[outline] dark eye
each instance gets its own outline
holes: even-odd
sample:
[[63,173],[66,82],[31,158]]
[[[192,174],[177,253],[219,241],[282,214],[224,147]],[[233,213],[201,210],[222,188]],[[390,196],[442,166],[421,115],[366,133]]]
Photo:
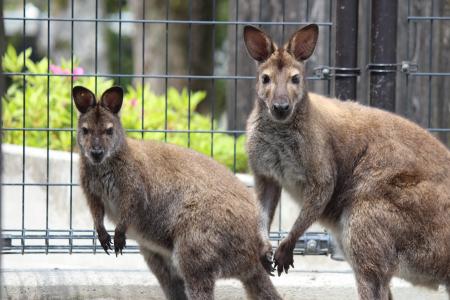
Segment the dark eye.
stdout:
[[106,134],[108,135],[112,135],[113,133],[113,128],[111,127],[106,129]]
[[291,80],[293,84],[299,84],[300,81],[299,76],[300,75],[296,75],[292,76]]
[[270,77],[266,74],[265,73],[262,77],[262,83],[264,84],[268,84],[270,81]]
[[82,127],[82,131],[83,135],[87,135],[89,131],[88,130],[86,127]]

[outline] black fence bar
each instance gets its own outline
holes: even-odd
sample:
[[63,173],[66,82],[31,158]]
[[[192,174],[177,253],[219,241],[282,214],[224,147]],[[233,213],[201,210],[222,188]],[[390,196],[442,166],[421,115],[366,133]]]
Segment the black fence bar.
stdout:
[[[105,23],[117,23],[162,24],[182,24],[186,25],[190,24],[203,25],[282,25],[299,26],[308,25],[308,22],[292,22],[288,21],[284,22],[270,21],[219,21],[191,20],[138,20],[124,19],[80,18],[61,18],[37,17],[35,18],[22,16],[24,17],[4,17],[3,19],[7,21],[41,21],[64,22],[76,21],[77,22],[89,22],[96,23],[94,22]],[[314,22],[319,26],[333,26],[332,22]]]
[[396,56],[397,28],[398,0],[372,0],[371,25],[371,62],[368,67],[370,74],[370,105],[391,111],[395,111],[396,73],[397,71]]
[[[95,230],[70,230],[52,229],[47,232],[46,230],[26,230],[24,233],[20,230],[4,229],[2,238],[4,244],[3,254],[16,254],[23,246],[26,254],[35,254],[50,253],[54,254],[75,253],[91,253],[105,254],[100,244],[93,245],[89,244],[89,241],[96,238]],[[335,243],[332,237],[328,233],[322,232],[307,232],[297,240],[294,250],[294,254],[309,255],[333,255],[339,254]],[[276,247],[281,240],[287,235],[287,232],[271,232],[268,237],[273,247]],[[126,253],[139,253],[138,245],[134,241],[130,241],[124,251]],[[20,245],[21,239],[26,239],[28,243],[24,246]],[[110,236],[114,236],[114,231],[109,231]],[[48,239],[50,243],[45,243]]]
[[357,66],[358,28],[358,0],[338,0],[336,7],[336,43],[335,62],[337,67],[335,69],[335,93],[336,97],[342,100],[352,99],[356,99]]
[[[3,41],[5,40],[5,29],[4,22],[3,9],[4,3],[3,5],[3,0],[0,0],[0,40]],[[6,90],[6,76],[0,74],[0,99],[5,94]],[[0,57],[3,57],[4,53],[5,53],[6,43],[2,42],[0,44]],[[2,58],[1,60],[0,58],[0,71],[3,70]]]
[[[5,77],[0,74],[0,124],[3,124],[2,115],[2,102],[1,100],[6,90],[6,86]],[[3,0],[0,0],[0,39],[4,39],[5,35],[5,31],[3,17],[3,9],[4,5]],[[2,133],[0,130],[0,182],[2,182],[3,161],[2,158]],[[2,229],[2,189],[0,185],[0,233]],[[0,238],[0,270],[2,267],[2,260],[1,256],[3,252],[3,239]],[[4,57],[3,56],[5,49],[5,43],[1,43],[0,48],[0,57]],[[3,70],[2,59],[0,59],[0,71]],[[2,291],[2,280],[0,277],[0,288]]]

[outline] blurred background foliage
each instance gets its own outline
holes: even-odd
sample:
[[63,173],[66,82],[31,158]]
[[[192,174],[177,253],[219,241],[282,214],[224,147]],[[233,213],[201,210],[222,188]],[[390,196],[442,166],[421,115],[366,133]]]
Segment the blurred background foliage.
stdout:
[[[237,172],[247,172],[247,160],[245,152],[245,137],[221,133],[210,134],[209,130],[225,130],[227,125],[220,121],[225,107],[225,83],[205,81],[134,79],[130,76],[119,77],[114,74],[189,74],[212,74],[214,65],[223,71],[226,61],[217,62],[214,53],[223,51],[226,34],[226,26],[214,28],[208,26],[206,37],[203,26],[167,26],[167,37],[165,24],[145,25],[145,36],[141,24],[110,22],[101,22],[96,25],[92,22],[65,22],[27,21],[24,29],[23,22],[8,22],[6,32],[0,32],[9,46],[3,56],[2,72],[26,72],[33,74],[67,75],[75,68],[80,68],[84,73],[112,75],[104,77],[77,76],[72,79],[68,76],[27,76],[25,82],[22,76],[9,76],[2,91],[3,117],[3,128],[37,128],[41,130],[19,131],[4,131],[4,142],[37,147],[69,151],[75,148],[75,134],[70,128],[76,128],[77,115],[72,103],[70,94],[71,86],[82,85],[100,93],[113,84],[119,84],[125,88],[125,100],[121,116],[125,128],[131,130],[128,135],[137,138],[149,138],[168,142],[191,148],[214,158]],[[52,0],[6,1],[0,0],[0,10],[10,16],[36,18],[43,17],[92,19],[96,18],[128,20],[150,18],[163,20],[167,18],[186,20],[190,18],[227,20],[228,16],[228,1],[218,1],[217,6],[198,4],[189,7],[188,1],[79,0]],[[186,133],[187,129],[195,131],[207,131],[200,133]],[[164,58],[166,53],[180,58]],[[50,131],[48,141],[46,127],[57,131]],[[132,130],[151,130],[145,134]],[[198,61],[205,56],[212,59]],[[174,132],[160,132],[166,129]],[[214,29],[214,39],[210,33]],[[211,44],[206,47],[199,44]],[[144,46],[146,53],[141,53]]]
[[[3,113],[3,128],[24,128],[38,129],[25,132],[18,130],[4,132],[3,142],[7,143],[46,148],[69,151],[76,147],[75,134],[71,129],[77,126],[77,114],[71,99],[71,86],[82,85],[99,94],[114,84],[114,80],[84,76],[84,70],[78,66],[78,61],[74,58],[74,66],[70,60],[63,60],[60,66],[54,64],[45,57],[35,63],[30,59],[32,52],[31,48],[19,54],[10,44],[2,60],[4,71],[13,73],[24,71],[30,74],[45,74],[49,68],[51,74],[60,76],[27,76],[26,82],[21,75],[11,76],[12,81],[2,99]],[[245,136],[241,135],[236,139],[231,135],[220,133],[209,134],[210,129],[217,129],[218,125],[216,120],[212,120],[210,116],[196,112],[196,107],[207,97],[204,91],[188,92],[185,87],[181,91],[169,86],[167,95],[157,95],[151,89],[149,84],[126,85],[123,107],[121,111],[121,117],[124,128],[129,129],[128,135],[135,138],[147,138],[164,141],[191,148],[214,158],[237,172],[247,172],[247,160],[245,152]],[[71,76],[64,76],[72,73],[77,74],[72,80]],[[46,128],[51,128],[48,139]],[[151,132],[139,132],[146,129]],[[168,133],[162,132],[168,129]],[[200,133],[194,131],[206,131]]]

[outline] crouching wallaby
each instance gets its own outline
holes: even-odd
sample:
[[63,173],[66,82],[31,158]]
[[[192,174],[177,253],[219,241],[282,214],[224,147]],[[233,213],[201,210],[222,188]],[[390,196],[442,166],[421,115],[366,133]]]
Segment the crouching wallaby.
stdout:
[[89,205],[100,242],[106,253],[112,247],[111,238],[105,229],[103,221],[105,213],[116,225],[113,244],[116,255],[125,247],[126,234],[136,240],[147,263],[158,279],[168,299],[212,299],[215,279],[232,277],[241,279],[250,299],[280,299],[266,271],[272,267],[267,261],[266,254],[270,248],[270,242],[260,234],[260,206],[249,190],[228,170],[210,158],[190,150],[173,145],[149,141],[139,141],[126,138],[118,114],[122,104],[123,92],[120,87],[113,87],[105,91],[98,103],[93,93],[84,87],[78,86],[73,88],[73,98],[79,113],[77,141],[80,149],[80,168],[81,184]]
[[302,204],[301,212],[288,235],[281,243],[275,253],[274,260],[279,275],[293,265],[293,250],[297,240],[313,222],[318,220],[332,231],[354,271],[360,299],[390,299],[389,282],[393,276],[399,276],[415,284],[434,287],[440,284],[450,286],[450,153],[446,147],[425,130],[401,117],[378,109],[366,107],[350,101],[344,102],[308,93],[306,89],[304,61],[313,53],[318,35],[318,26],[309,25],[295,32],[284,47],[277,48],[269,36],[255,27],[247,26],[244,30],[245,43],[249,53],[258,63],[255,105],[247,124],[248,136],[248,149],[250,165],[255,175],[257,195],[263,206],[264,232],[268,231],[282,187]]

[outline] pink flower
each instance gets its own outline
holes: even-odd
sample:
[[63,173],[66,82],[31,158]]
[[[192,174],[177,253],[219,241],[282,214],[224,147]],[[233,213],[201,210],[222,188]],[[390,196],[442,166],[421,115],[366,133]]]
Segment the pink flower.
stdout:
[[137,99],[133,98],[134,99],[131,99],[130,103],[132,107],[136,107],[137,103]]
[[51,73],[60,75],[63,74],[64,74],[62,68],[56,65],[51,64],[50,67],[50,69]]
[[[75,67],[73,70],[73,75],[83,75],[84,73],[84,69],[81,67]],[[77,79],[77,77],[74,77],[74,79]]]
[[[63,69],[62,67],[52,64],[50,66],[50,72],[54,74],[61,75],[70,75],[71,73],[69,69]],[[84,73],[84,69],[81,67],[75,67],[73,70],[73,75],[83,75]],[[74,80],[78,78],[74,76]]]
[[76,75],[83,75],[84,73],[84,69],[81,67],[75,67],[73,71],[73,74]]

